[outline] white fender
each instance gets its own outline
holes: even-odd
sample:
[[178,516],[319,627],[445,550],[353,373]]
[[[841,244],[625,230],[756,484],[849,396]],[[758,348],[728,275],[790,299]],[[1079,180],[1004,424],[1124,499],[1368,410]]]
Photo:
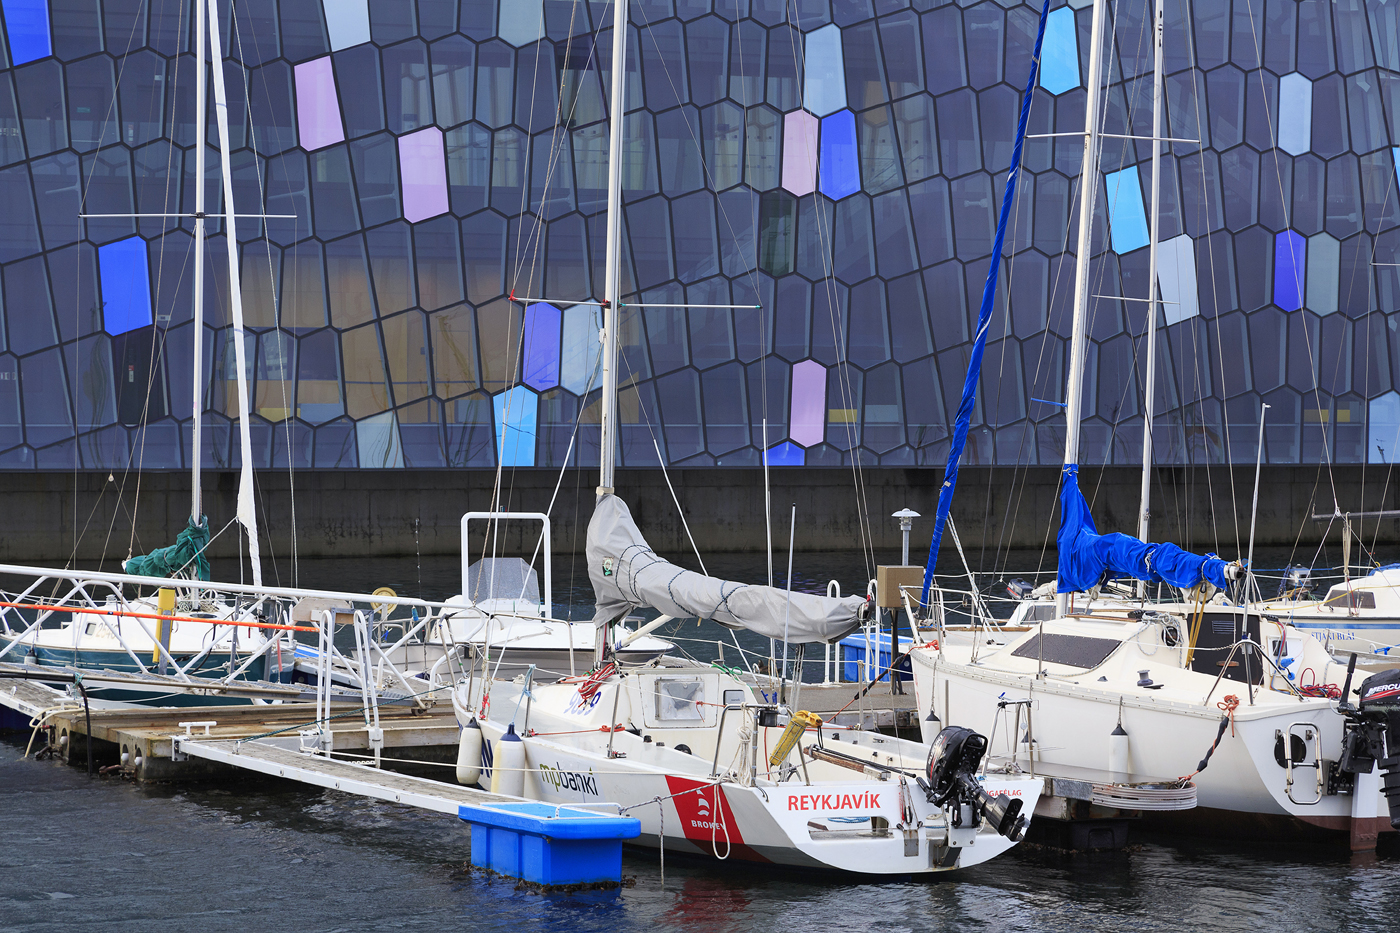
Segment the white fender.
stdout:
[[1113,773],[1115,779],[1126,779],[1129,767],[1130,739],[1120,722],[1109,736],[1109,771]]
[[474,716],[461,731],[456,766],[456,780],[462,785],[476,785],[481,777],[481,766],[483,734]]
[[490,790],[494,793],[523,797],[526,762],[525,750],[522,739],[515,733],[513,723],[495,744]]

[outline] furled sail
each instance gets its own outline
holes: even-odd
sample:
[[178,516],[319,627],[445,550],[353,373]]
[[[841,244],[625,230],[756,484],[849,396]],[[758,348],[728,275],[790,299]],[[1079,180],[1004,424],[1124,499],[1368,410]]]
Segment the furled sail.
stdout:
[[207,519],[201,525],[189,520],[186,528],[178,534],[175,544],[155,550],[148,554],[128,558],[123,564],[124,572],[136,576],[161,577],[185,577],[207,581],[211,579],[210,565],[205,552],[209,542]]
[[1012,210],[1033,93],[1036,83],[1050,2],[1044,0],[1031,59],[1031,67],[1024,95],[990,261],[962,395],[954,424],[943,484],[940,489],[933,534],[923,580],[921,603],[927,605],[944,528],[948,517],[957,483],[960,459],[965,445],[974,408],[977,385],[980,379],[982,360],[992,317],[995,294],[1008,219]]
[[613,494],[600,497],[589,525],[586,552],[589,573],[598,603],[593,622],[601,627],[638,607],[649,607],[672,617],[711,619],[727,627],[747,629],[761,635],[794,643],[834,642],[859,626],[866,600],[856,596],[837,598],[793,592],[790,597],[786,591],[766,586],[725,581],[681,568],[656,555],[638,530],[624,501]]
[[1077,465],[1066,465],[1062,478],[1061,501],[1061,524],[1057,535],[1058,563],[1057,589],[1061,592],[1088,590],[1103,581],[1105,575],[1126,575],[1149,582],[1162,582],[1181,588],[1191,588],[1205,581],[1224,590],[1237,567],[1213,554],[1202,556],[1190,553],[1170,543],[1149,544],[1129,535],[1118,533],[1100,535],[1078,484]]

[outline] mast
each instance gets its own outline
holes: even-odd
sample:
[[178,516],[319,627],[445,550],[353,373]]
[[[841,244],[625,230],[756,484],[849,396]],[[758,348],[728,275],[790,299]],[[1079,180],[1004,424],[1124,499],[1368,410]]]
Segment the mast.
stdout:
[[624,115],[625,68],[628,19],[628,0],[614,0],[612,67],[609,113],[610,121],[604,297],[603,303],[601,428],[600,443],[600,479],[596,492],[599,497],[613,493],[616,441],[617,389],[617,333],[620,305],[622,142]]
[[202,411],[204,400],[203,344],[204,308],[205,179],[206,167],[206,84],[204,51],[206,39],[205,10],[203,4],[195,0],[196,22],[195,64],[196,80],[196,168],[194,238],[194,325],[192,407],[193,415],[191,452],[192,460],[191,523],[199,526],[203,522],[201,483],[202,453]]
[[[1086,101],[1083,156],[1080,179],[1080,200],[1075,283],[1069,367],[1066,398],[1066,438],[1064,458],[1064,470],[1077,469],[1082,411],[1089,287],[1089,270],[1094,208],[1098,178],[1099,154],[1099,113],[1102,78],[1102,38],[1105,16],[1105,0],[1094,0],[1093,4],[1089,69],[1086,81]],[[1062,614],[1068,610],[1068,593],[1060,592],[1057,596],[1058,611]]]
[[[1149,231],[1149,287],[1147,324],[1143,458],[1140,495],[1140,513],[1137,537],[1146,543],[1150,532],[1150,490],[1153,461],[1153,420],[1155,401],[1157,321],[1159,308],[1157,275],[1160,228],[1160,112],[1163,76],[1163,0],[1155,0],[1154,23],[1154,67],[1152,91],[1151,223]],[[1139,597],[1146,597],[1146,583],[1140,580],[1137,587]]]
[[232,314],[239,399],[239,434],[241,457],[240,482],[237,501],[237,518],[248,534],[249,557],[255,586],[262,587],[257,521],[253,499],[253,483],[249,417],[249,397],[247,379],[245,337],[231,168],[227,102],[223,72],[223,60],[218,17],[217,0],[208,0],[209,19],[208,26],[214,89],[216,119],[219,136],[230,302]]

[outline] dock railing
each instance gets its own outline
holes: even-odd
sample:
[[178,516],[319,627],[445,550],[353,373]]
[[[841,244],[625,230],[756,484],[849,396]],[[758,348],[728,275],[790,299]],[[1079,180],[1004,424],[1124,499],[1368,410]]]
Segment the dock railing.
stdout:
[[[331,702],[343,701],[347,689],[358,695],[372,739],[378,730],[378,707],[381,702],[409,703],[427,709],[465,673],[463,653],[451,640],[451,625],[435,626],[443,644],[424,645],[436,622],[462,609],[445,603],[403,596],[239,584],[0,564],[0,662],[100,666],[171,689],[213,693],[253,679],[296,679],[296,647],[315,648],[316,747],[329,749]],[[208,627],[195,643],[171,649],[174,625]],[[405,659],[413,647],[422,647],[423,671],[408,670]],[[407,611],[410,618],[394,626],[385,625],[394,611]],[[66,622],[68,631],[60,642],[51,633]],[[282,659],[293,658],[293,671],[287,671]],[[397,637],[390,643],[383,638],[390,629]],[[256,632],[251,640],[237,633]]]

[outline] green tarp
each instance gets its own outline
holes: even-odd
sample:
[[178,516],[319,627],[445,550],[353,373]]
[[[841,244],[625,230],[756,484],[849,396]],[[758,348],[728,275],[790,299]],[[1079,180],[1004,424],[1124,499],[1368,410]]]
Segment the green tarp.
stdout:
[[211,579],[210,567],[205,551],[209,543],[208,525],[206,519],[198,526],[191,519],[184,531],[180,532],[174,545],[158,549],[146,555],[129,558],[123,564],[124,571],[130,575],[157,577],[188,577],[206,581]]

